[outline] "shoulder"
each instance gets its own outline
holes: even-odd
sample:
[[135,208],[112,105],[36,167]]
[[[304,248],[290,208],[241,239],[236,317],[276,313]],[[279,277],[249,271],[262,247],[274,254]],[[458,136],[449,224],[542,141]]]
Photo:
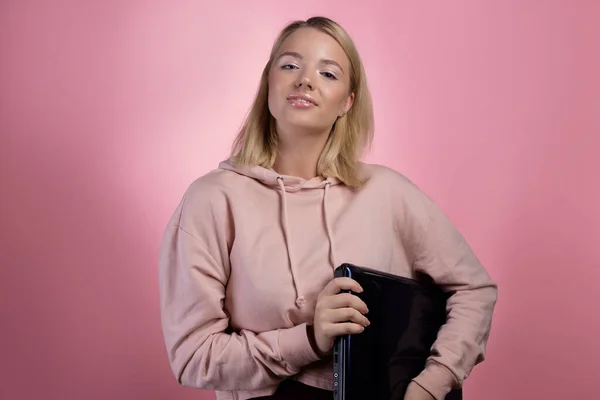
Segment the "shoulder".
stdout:
[[209,203],[226,191],[227,187],[227,180],[223,178],[227,171],[214,170],[198,177],[191,182],[184,193],[182,201],[187,204]]
[[360,163],[360,169],[362,174],[371,181],[382,182],[397,184],[405,184],[414,185],[406,176],[395,170],[389,167],[382,165],[378,164]]
[[405,175],[389,167],[376,164],[368,164],[364,163],[360,166],[368,181],[364,189],[377,192],[381,195],[385,195],[389,199],[393,214],[405,217],[411,216],[420,219],[426,219],[429,211],[434,204],[431,198],[415,183]]
[[243,180],[243,178],[234,172],[221,169],[215,169],[193,180],[188,187],[185,193],[186,197],[190,198],[203,197],[211,197],[230,190],[235,187],[238,180]]
[[400,196],[402,197],[413,198],[416,200],[429,201],[428,196],[407,176],[389,167],[382,165],[361,163],[361,171],[368,180],[367,186],[383,187],[388,189],[394,197]]
[[237,174],[233,172],[219,169],[215,169],[203,175],[198,177],[190,183],[183,194],[174,216],[174,223],[182,225],[187,225],[190,223],[196,223],[203,219],[210,218],[212,219],[216,214],[223,215],[227,213],[228,203],[228,199],[233,188],[235,188],[237,182],[241,177]]

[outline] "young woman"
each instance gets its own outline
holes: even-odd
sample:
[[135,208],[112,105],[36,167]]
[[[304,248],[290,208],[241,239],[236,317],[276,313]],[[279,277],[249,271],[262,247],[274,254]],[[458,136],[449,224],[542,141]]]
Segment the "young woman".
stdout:
[[373,112],[361,59],[350,37],[338,24],[326,18],[318,17],[289,24],[277,38],[261,78],[260,88],[246,122],[235,142],[233,154],[219,168],[197,179],[188,189],[164,233],[159,262],[162,324],[172,370],[181,385],[217,391],[217,399],[286,398],[331,399],[332,379],[331,349],[337,335],[358,334],[369,324],[367,306],[356,296],[340,293],[341,289],[363,290],[351,279],[333,279],[333,270],[344,261],[409,277],[424,272],[445,290],[453,293],[448,302],[448,322],[441,328],[424,371],[411,382],[405,398],[409,400],[442,399],[453,387],[459,387],[475,365],[483,360],[498,290],[465,241],[437,206],[405,177],[385,167],[365,164],[357,161],[372,138]]

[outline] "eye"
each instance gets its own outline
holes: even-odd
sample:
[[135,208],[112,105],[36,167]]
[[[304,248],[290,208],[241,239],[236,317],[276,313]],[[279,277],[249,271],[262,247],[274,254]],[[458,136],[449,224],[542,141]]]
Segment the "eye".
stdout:
[[297,67],[297,66],[290,64],[286,64],[281,67],[281,68],[285,70],[286,69],[296,69]]
[[335,80],[338,78],[333,74],[330,72],[323,72],[322,75],[328,79]]

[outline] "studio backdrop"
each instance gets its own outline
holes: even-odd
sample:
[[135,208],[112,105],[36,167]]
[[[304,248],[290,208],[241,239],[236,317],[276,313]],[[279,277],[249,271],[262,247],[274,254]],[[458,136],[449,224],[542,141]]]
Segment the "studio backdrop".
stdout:
[[143,1],[3,0],[0,13],[0,399],[89,400],[202,400],[214,399],[214,393],[179,387],[170,369],[160,327],[157,260],[159,242],[169,218],[188,185],[227,157],[231,144],[249,108],[272,43],[280,29],[291,20],[325,14],[342,24],[352,35],[363,58],[375,105],[376,139],[366,161],[388,165],[405,174],[435,200],[466,237],[499,286],[499,298],[485,362],[466,380],[466,400],[597,399],[600,325],[596,304],[600,303],[600,168],[599,73],[600,2],[590,1],[416,1]]

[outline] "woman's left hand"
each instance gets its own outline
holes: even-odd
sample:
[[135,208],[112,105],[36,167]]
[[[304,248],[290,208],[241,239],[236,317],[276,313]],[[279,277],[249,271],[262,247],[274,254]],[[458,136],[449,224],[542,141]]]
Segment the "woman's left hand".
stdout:
[[420,386],[414,382],[411,382],[408,386],[404,399],[405,400],[436,400],[430,393],[425,390]]

